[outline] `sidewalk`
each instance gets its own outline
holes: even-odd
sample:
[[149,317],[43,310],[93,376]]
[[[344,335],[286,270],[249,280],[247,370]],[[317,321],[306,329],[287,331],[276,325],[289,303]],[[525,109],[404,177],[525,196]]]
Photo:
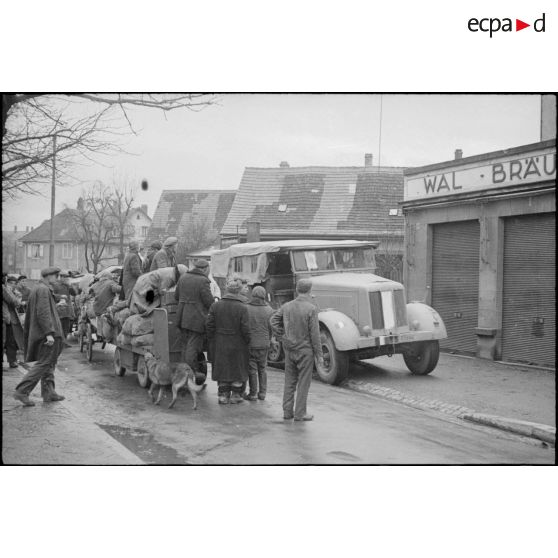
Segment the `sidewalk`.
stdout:
[[[141,460],[117,442],[89,419],[81,416],[64,401],[57,403],[44,403],[40,397],[40,387],[36,388],[31,398],[35,403],[35,407],[25,408],[11,396],[22,376],[23,368],[9,369],[3,362],[2,380],[2,463],[6,465],[15,464],[48,465],[80,464],[99,465],[125,465],[142,464]],[[26,438],[26,444],[21,443],[22,438]]]
[[[414,376],[408,371],[401,355],[363,361],[362,366],[353,366],[346,387],[420,408],[437,410],[465,419],[505,429],[525,435],[532,435],[531,429],[535,429],[535,437],[551,442],[555,439],[556,416],[556,396],[555,371],[495,362],[480,359],[441,353],[438,367],[428,376]],[[541,436],[536,435],[541,425],[546,433]]]

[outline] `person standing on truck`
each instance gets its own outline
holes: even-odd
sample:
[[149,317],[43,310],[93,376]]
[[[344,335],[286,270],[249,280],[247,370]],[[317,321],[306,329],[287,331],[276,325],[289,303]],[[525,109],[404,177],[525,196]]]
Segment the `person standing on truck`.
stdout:
[[323,356],[319,330],[318,313],[317,308],[312,301],[310,295],[312,284],[309,279],[300,279],[296,286],[297,297],[293,300],[284,304],[272,316],[270,321],[272,329],[277,336],[281,337],[285,354],[285,364],[283,404],[283,420],[312,421],[314,416],[307,413],[307,399],[312,377],[315,358],[319,366],[323,366]]
[[139,253],[139,243],[133,239],[129,244],[128,251],[123,262],[122,279],[123,296],[124,300],[128,299],[138,278],[142,273],[142,262]]
[[266,370],[268,349],[270,345],[271,333],[270,319],[273,313],[272,309],[266,302],[266,292],[264,287],[258,285],[253,288],[251,295],[251,299],[247,305],[249,317],[250,333],[249,362],[249,392],[243,395],[244,399],[252,401],[265,399],[267,387],[267,375]]
[[203,259],[197,259],[193,269],[183,274],[178,281],[175,293],[175,299],[179,302],[176,319],[177,327],[183,332],[183,360],[195,371],[198,384],[202,381],[201,375],[205,376],[201,370],[199,358],[204,349],[207,316],[210,308],[214,301],[214,297],[211,291],[209,276],[209,263]]
[[147,273],[150,272],[153,259],[155,255],[162,247],[162,243],[159,240],[153,241],[147,251],[146,257],[143,263],[143,273]]
[[176,264],[176,259],[175,255],[176,251],[176,246],[179,240],[175,237],[170,237],[165,240],[162,247],[154,256],[151,264],[150,271],[152,271],[166,267],[174,267]]

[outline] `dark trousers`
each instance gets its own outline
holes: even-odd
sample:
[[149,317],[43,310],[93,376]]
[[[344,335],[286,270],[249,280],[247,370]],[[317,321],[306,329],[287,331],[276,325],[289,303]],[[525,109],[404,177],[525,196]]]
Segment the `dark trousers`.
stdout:
[[55,391],[54,372],[57,361],[62,349],[62,342],[61,338],[56,337],[53,345],[49,346],[43,343],[40,347],[39,352],[38,359],[16,387],[17,392],[29,395],[38,383],[41,382],[41,396],[46,397]]
[[218,395],[230,395],[232,391],[234,393],[241,394],[244,390],[244,382],[238,381],[233,382],[227,381],[218,381]]
[[183,349],[182,353],[183,359],[192,369],[194,372],[198,373],[202,372],[199,360],[199,354],[203,352],[205,334],[189,330],[183,330]]
[[71,318],[67,317],[63,318],[60,318],[61,323],[64,335],[64,340],[66,339],[71,330],[71,322],[72,322]]
[[267,376],[266,369],[268,349],[266,348],[250,348],[249,355],[249,395],[256,395],[265,396],[267,389]]
[[283,406],[284,416],[299,418],[305,417],[307,410],[307,399],[312,377],[314,365],[314,355],[311,349],[306,350],[290,351],[285,350],[285,378],[284,383]]
[[11,324],[6,324],[5,329],[5,350],[9,364],[17,362],[17,355],[18,345],[14,336],[12,326]]

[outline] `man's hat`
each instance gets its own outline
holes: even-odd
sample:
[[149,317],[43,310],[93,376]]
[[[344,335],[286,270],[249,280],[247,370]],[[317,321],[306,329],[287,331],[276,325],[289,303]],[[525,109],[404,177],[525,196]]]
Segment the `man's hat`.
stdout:
[[178,242],[178,241],[177,237],[168,237],[163,244],[163,246],[168,247],[176,245]]
[[7,279],[8,282],[17,282],[18,278],[17,276],[10,274],[8,274],[6,279]]
[[18,280],[27,279],[27,276],[25,275],[20,275],[18,278]]
[[266,291],[264,287],[258,285],[254,287],[251,294],[253,298],[257,298],[264,299],[265,301],[266,295]]
[[138,241],[134,240],[133,240],[131,241],[130,241],[128,246],[130,250],[131,249],[135,249],[135,250],[139,249],[139,245]]
[[194,262],[194,266],[197,268],[202,269],[209,267],[209,263],[204,259],[198,259]]
[[44,277],[55,274],[59,274],[61,270],[57,267],[48,267],[41,270],[41,276]]
[[151,248],[159,250],[162,248],[162,244],[161,241],[157,240],[153,242],[152,242],[150,246]]

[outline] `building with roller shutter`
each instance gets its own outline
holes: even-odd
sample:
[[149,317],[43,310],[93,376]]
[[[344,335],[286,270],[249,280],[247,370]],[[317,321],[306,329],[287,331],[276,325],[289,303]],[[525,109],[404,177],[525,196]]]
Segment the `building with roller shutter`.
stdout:
[[454,160],[406,170],[403,211],[406,220],[405,239],[404,276],[408,300],[421,300],[432,306],[440,313],[447,327],[448,338],[440,343],[443,349],[490,359],[528,363],[555,368],[555,212],[556,138],[528,145],[464,158],[458,149]]
[[[235,243],[261,240],[320,239],[339,240],[343,239],[376,240],[381,242],[375,258],[379,274],[397,281],[402,281],[403,219],[399,204],[403,199],[403,167],[372,166],[372,154],[365,154],[364,166],[344,167],[310,166],[306,167],[291,167],[286,161],[273,168],[245,168],[236,197],[221,231],[221,244],[223,248]],[[255,224],[256,232],[251,235],[251,227]]]

